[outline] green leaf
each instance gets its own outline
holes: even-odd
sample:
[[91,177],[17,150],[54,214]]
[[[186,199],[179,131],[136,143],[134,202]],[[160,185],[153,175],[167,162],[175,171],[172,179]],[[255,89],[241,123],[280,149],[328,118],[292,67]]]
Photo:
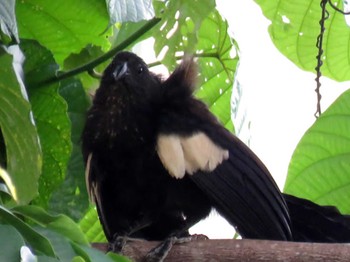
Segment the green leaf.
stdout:
[[[318,51],[316,47],[316,42],[320,29],[319,21],[321,17],[321,12],[320,1],[306,0],[297,0],[293,1],[287,0],[274,1],[268,0],[255,0],[260,6],[264,14],[272,23],[269,28],[269,32],[272,40],[280,52],[301,68],[308,71],[315,72],[315,68],[317,64],[316,57]],[[350,80],[350,54],[348,50],[350,46],[350,27],[346,24],[344,16],[327,5],[329,16],[325,23],[326,30],[325,30],[323,46],[324,52],[322,71],[323,74],[339,81]],[[341,9],[342,1],[338,1],[338,3]]]
[[66,174],[66,169],[71,150],[70,133],[70,123],[66,113],[66,104],[62,98],[58,95],[57,86],[51,86],[53,87],[42,89],[37,89],[30,92],[30,99],[33,106],[33,110],[39,133],[42,142],[43,154],[43,173],[39,180],[40,185],[39,190],[40,195],[37,201],[44,206],[47,205],[52,193],[64,179]]
[[127,257],[114,253],[110,252],[109,252],[105,255],[111,259],[113,260],[111,261],[120,262],[131,262],[132,260]]
[[211,112],[215,114],[225,126],[229,130],[233,131],[233,125],[231,119],[231,98],[235,72],[239,59],[237,46],[233,39],[228,34],[228,23],[220,15],[218,11],[214,11],[204,20],[198,32],[198,43],[196,47],[199,59],[200,73],[199,89],[195,95],[207,103],[210,107]]
[[[134,22],[124,22],[120,27],[115,30],[116,31],[115,35],[111,40],[112,46],[114,47],[120,44],[124,41],[130,37],[148,23],[150,22],[145,20],[144,21],[140,21],[136,23]],[[150,30],[149,31],[145,31],[142,35],[138,37],[137,41],[132,42],[127,48],[129,50],[135,45],[139,42],[140,42],[148,38],[153,37],[153,32],[154,31]]]
[[86,113],[90,105],[85,92],[79,80],[69,79],[67,81],[63,81],[60,89],[60,93],[64,98],[68,104],[68,113],[72,123],[72,131],[71,138],[73,145],[73,150],[67,168],[67,176],[65,180],[54,193],[50,203],[50,209],[59,212],[65,213],[77,221],[80,220],[87,210],[89,204],[85,181],[85,166],[81,151],[81,134],[85,123]]
[[76,255],[76,254],[73,248],[72,248],[70,240],[66,238],[62,235],[57,232],[52,231],[45,228],[39,227],[36,226],[35,229],[49,240],[55,251],[55,253],[58,259],[57,261],[71,261]]
[[82,244],[89,244],[86,238],[82,232],[79,227],[73,220],[66,216],[61,214],[57,215],[53,215],[49,214],[43,209],[33,205],[28,206],[18,206],[13,208],[12,211],[19,215],[21,215],[31,220],[41,226],[47,228],[60,234],[77,243]]
[[296,148],[289,166],[288,174],[284,190],[287,193],[308,199],[322,205],[336,205],[342,213],[350,214],[350,207],[349,203],[350,195],[350,96],[350,90],[347,90],[324,112],[303,136]]
[[[39,256],[37,256],[38,261],[32,261],[35,262],[59,262],[61,261],[55,258],[45,256],[41,255]],[[32,262],[31,260],[30,262]]]
[[[97,75],[105,69],[111,61],[111,60],[118,51],[125,50],[129,50],[138,43],[152,36],[152,28],[161,20],[154,17],[154,19],[147,21],[140,21],[136,23],[132,22],[124,22],[121,26],[113,27],[114,31],[114,36],[109,38],[113,49],[104,54],[100,47],[89,45],[78,54],[71,54],[65,61],[64,65],[66,70],[73,70],[82,67],[82,64],[89,67],[93,64],[94,65],[93,70]],[[83,84],[85,90],[95,90],[99,85],[99,78],[91,76],[90,72],[83,72],[77,76]]]
[[0,48],[0,115],[0,126],[5,141],[7,160],[7,173],[2,172],[2,175],[9,174],[2,177],[9,188],[14,199],[19,203],[24,204],[29,202],[37,195],[38,189],[38,180],[41,170],[41,150],[39,144],[38,136],[36,128],[32,120],[31,109],[30,105],[26,98],[26,91],[20,84],[22,80],[16,77],[15,71],[12,66],[12,56],[6,53]]
[[86,262],[86,260],[81,256],[77,256],[75,257],[70,261],[73,262]]
[[50,201],[50,205],[49,210],[58,212],[66,214],[71,217],[77,222],[81,218],[88,207],[88,198],[86,190],[85,181],[84,171],[85,167],[83,161],[80,148],[74,147],[67,171],[67,176],[65,180],[58,188],[54,193]]
[[162,21],[153,29],[155,41],[154,49],[157,56],[162,52],[164,52],[164,57],[162,61],[169,69],[174,69],[176,60],[175,53],[181,51],[185,51],[190,53],[194,52],[194,48],[197,42],[197,32],[201,25],[203,20],[215,9],[215,0],[201,0],[203,1],[196,0],[192,1],[182,0],[177,1],[155,1],[154,3],[157,15],[162,18]]
[[131,260],[123,256],[115,254],[113,255],[107,254],[107,255],[96,249],[87,246],[77,245],[73,244],[73,248],[74,248],[77,254],[78,254],[86,260],[84,261],[90,261],[109,262],[130,262]]
[[[64,66],[66,70],[72,70],[90,62],[91,61],[96,59],[104,54],[100,47],[89,45],[83,49],[79,54],[72,54],[64,61]],[[85,90],[96,90],[99,85],[100,79],[91,76],[87,71],[76,76],[81,81],[83,86]],[[99,65],[93,69],[97,73],[103,71],[111,61],[109,59],[103,63],[99,64]],[[72,80],[75,81],[77,80]]]
[[102,34],[105,30],[108,24],[108,16],[105,3],[99,0],[81,1],[74,1],[66,0],[56,1],[36,0],[16,1],[16,11],[20,38],[32,39],[36,40],[43,46],[49,49],[53,54],[55,59],[59,65],[63,65],[63,60],[72,53],[79,53],[82,48],[89,44],[100,46],[106,51],[110,46],[107,38],[108,34]]
[[0,205],[0,220],[2,224],[9,224],[17,229],[25,240],[36,252],[44,254],[51,257],[55,257],[55,254],[53,248],[47,238],[46,238],[40,234],[13,214],[12,212]]
[[16,18],[15,13],[15,0],[9,0],[5,1],[1,1],[0,4],[0,26],[1,32],[11,38],[14,37],[18,44],[19,41]]
[[20,251],[21,247],[25,245],[25,243],[21,235],[20,234],[13,226],[9,225],[4,225],[0,224],[0,236],[2,236],[0,239],[0,257],[2,261],[13,262],[18,262],[20,257]]
[[0,166],[4,167],[5,169],[6,167],[6,150],[4,138],[0,127]]
[[39,180],[39,196],[35,202],[46,208],[52,193],[65,178],[67,165],[71,150],[70,131],[71,125],[67,113],[67,105],[63,98],[58,93],[58,83],[38,88],[37,85],[43,78],[55,75],[58,67],[53,58],[51,53],[33,41],[23,41],[21,45],[26,57],[26,61],[24,65],[26,80],[35,120],[36,121],[43,152],[43,167],[42,174]]
[[137,22],[141,20],[145,20],[150,19],[154,16],[154,11],[151,0],[133,0],[129,1],[111,0],[106,0],[107,5],[110,18],[110,26],[118,22],[122,23],[130,21]]
[[96,207],[91,207],[80,222],[79,223],[81,229],[84,233],[90,243],[99,242],[107,242],[106,238],[103,232],[102,227],[98,218]]

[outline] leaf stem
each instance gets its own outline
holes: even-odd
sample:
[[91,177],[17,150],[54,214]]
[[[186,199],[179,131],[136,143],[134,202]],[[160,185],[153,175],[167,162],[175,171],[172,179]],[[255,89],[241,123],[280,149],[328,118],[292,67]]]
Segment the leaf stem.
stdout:
[[118,52],[124,49],[139,38],[146,32],[153,28],[161,19],[159,18],[154,18],[150,20],[143,26],[138,30],[133,33],[133,34],[118,45],[106,53],[95,59],[83,65],[69,71],[61,73],[56,76],[43,81],[39,85],[41,86],[54,83],[62,80],[76,75],[86,71],[90,71],[100,64],[111,58]]

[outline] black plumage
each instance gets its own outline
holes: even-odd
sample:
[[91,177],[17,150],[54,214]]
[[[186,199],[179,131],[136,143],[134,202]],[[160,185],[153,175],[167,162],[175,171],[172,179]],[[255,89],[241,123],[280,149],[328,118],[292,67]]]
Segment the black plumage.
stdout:
[[316,204],[311,201],[286,194],[284,194],[284,197],[288,206],[290,216],[292,221],[293,235],[293,241],[308,242],[333,243],[350,243],[350,215],[342,215],[336,207],[332,206],[321,206]]
[[285,240],[292,240],[292,229],[286,202],[268,171],[263,164],[247,146],[224,128],[210,112],[206,105],[193,96],[196,83],[197,72],[195,62],[187,57],[166,81],[149,71],[143,60],[131,52],[120,52],[106,69],[89,111],[82,138],[84,159],[87,165],[86,176],[89,193],[96,204],[100,220],[107,238],[115,250],[120,251],[127,237],[136,237],[151,240],[166,240],[188,236],[188,228],[207,216],[213,207],[218,210],[238,231],[245,238]]

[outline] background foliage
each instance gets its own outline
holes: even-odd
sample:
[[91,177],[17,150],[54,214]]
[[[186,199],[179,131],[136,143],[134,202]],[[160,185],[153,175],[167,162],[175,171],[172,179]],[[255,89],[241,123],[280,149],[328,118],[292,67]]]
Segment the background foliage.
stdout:
[[[84,166],[80,149],[80,136],[91,99],[91,95],[98,86],[98,80],[90,75],[93,69],[100,73],[118,51],[131,48],[145,39],[154,38],[153,50],[159,59],[150,65],[164,64],[171,72],[186,51],[197,57],[200,68],[200,78],[197,96],[205,101],[225,126],[234,132],[231,120],[231,94],[238,62],[238,46],[228,32],[228,25],[216,9],[214,0],[173,0],[165,1],[135,0],[129,1],[107,0],[73,1],[65,0],[50,2],[43,0],[28,0],[22,1],[8,0],[0,3],[0,174],[0,247],[0,257],[6,257],[8,261],[18,261],[19,257],[37,256],[39,260],[52,261],[117,261],[126,259],[112,254],[104,255],[90,248],[88,242],[105,241],[94,207],[89,204],[84,182]],[[324,204],[337,206],[343,213],[350,213],[350,182],[349,165],[350,161],[349,126],[350,121],[349,92],[345,92],[315,123],[305,134],[296,149],[290,164],[285,191]],[[266,17],[272,21],[269,30],[273,42],[284,55],[302,69],[313,72],[316,61],[316,38],[319,32],[320,7],[316,1],[256,0]],[[344,16],[330,9],[325,38],[323,74],[340,81],[349,80],[349,28],[345,22]]]
[[[336,205],[342,213],[350,214],[350,159],[349,134],[348,129],[350,121],[349,95],[347,91],[336,100],[306,132],[296,148],[289,165],[288,174],[284,190],[288,193],[309,199],[321,205]],[[321,17],[320,1],[292,1],[284,0],[277,1],[261,0],[256,0],[266,17],[272,21],[269,30],[272,41],[282,53],[299,67],[308,71],[315,72],[317,50],[316,45],[316,40],[320,30],[319,22]],[[350,28],[346,21],[346,17],[332,8],[328,2],[326,6],[329,16],[325,23],[325,30],[323,47],[324,51],[322,57],[323,64],[321,70],[324,75],[339,81],[349,81],[350,54],[348,51],[350,47]],[[338,8],[343,9],[343,1],[332,1]]]

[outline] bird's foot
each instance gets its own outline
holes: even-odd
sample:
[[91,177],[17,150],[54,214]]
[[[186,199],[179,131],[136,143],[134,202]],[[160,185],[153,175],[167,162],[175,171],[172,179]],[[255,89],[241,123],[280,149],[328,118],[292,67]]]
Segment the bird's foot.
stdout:
[[132,241],[145,241],[142,239],[125,236],[115,235],[112,242],[109,242],[107,251],[111,251],[112,252],[121,254],[124,246],[125,246],[127,242]]
[[200,235],[194,234],[196,235],[192,235],[185,237],[170,237],[151,250],[149,251],[144,260],[146,262],[163,262],[166,257],[174,244],[180,244],[198,240],[205,240],[210,239],[206,236],[204,235]]
[[192,234],[194,235],[190,235],[191,241],[198,241],[205,240],[209,240],[209,237],[203,234]]
[[128,240],[128,237],[126,236],[115,235],[113,238],[112,242],[109,242],[108,247],[108,251],[111,251],[115,253],[121,253],[123,248]]
[[[179,240],[177,237],[170,237],[151,250],[150,250],[146,256],[144,261],[147,262],[162,262],[168,254],[174,244]],[[179,239],[184,239],[185,238],[181,238]]]

